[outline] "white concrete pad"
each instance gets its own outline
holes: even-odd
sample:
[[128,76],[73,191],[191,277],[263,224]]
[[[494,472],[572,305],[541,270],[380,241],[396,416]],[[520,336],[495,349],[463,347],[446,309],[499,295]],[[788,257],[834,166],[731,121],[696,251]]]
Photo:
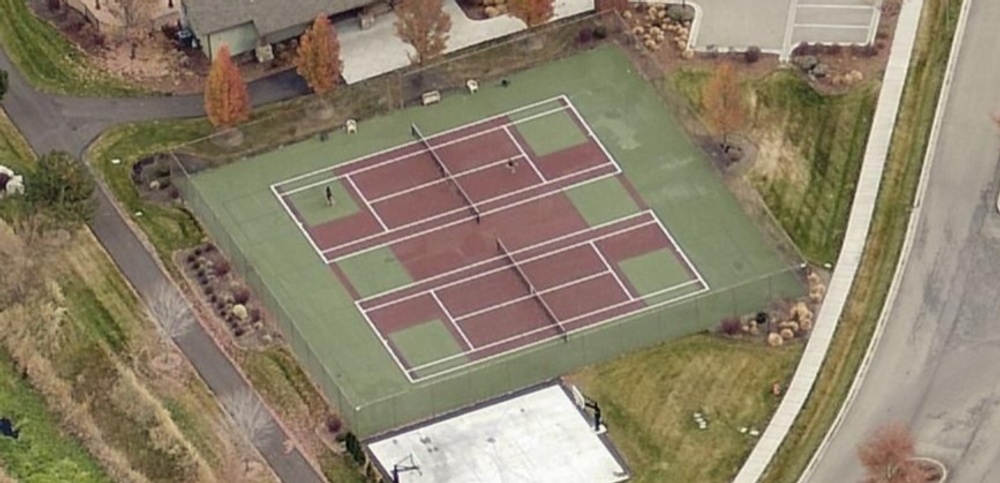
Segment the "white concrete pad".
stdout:
[[[375,25],[366,30],[361,30],[357,19],[350,19],[337,23],[343,64],[342,74],[347,83],[351,84],[410,65],[409,54],[413,52],[412,48],[400,40],[395,34],[396,14],[390,13],[377,17]],[[506,15],[484,20],[470,20],[454,0],[447,0],[444,8],[452,20],[452,27],[447,45],[446,53],[459,50],[526,29],[525,23]],[[593,10],[594,0],[556,0],[553,21]]]
[[402,468],[414,465],[417,469],[399,472],[400,483],[435,483],[568,482],[613,483],[628,479],[627,472],[560,385],[552,385],[544,388],[401,433],[387,436],[370,443],[368,448],[380,467],[389,474],[397,463]]

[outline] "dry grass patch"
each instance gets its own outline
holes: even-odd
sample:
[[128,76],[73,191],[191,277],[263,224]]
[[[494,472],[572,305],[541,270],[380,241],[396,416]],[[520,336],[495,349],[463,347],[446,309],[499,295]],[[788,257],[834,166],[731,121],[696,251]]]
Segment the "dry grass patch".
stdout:
[[[600,403],[613,441],[624,456],[638,483],[673,481],[722,482],[730,480],[757,440],[741,432],[741,428],[762,430],[780,399],[771,394],[772,384],[777,381],[783,384],[790,378],[803,347],[796,343],[779,348],[770,348],[760,342],[740,342],[707,335],[696,335],[622,357],[608,363],[589,367],[569,377],[570,381],[580,385],[585,394]],[[700,431],[694,417],[696,411],[708,419],[708,428]]]

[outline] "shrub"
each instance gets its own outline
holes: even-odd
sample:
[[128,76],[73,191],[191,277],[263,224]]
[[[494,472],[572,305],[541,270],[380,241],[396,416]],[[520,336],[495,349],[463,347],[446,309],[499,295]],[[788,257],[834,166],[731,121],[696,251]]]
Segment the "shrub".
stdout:
[[730,336],[734,336],[740,334],[742,330],[742,325],[739,319],[734,317],[729,317],[731,318],[726,318],[721,321],[719,329],[723,334]]
[[224,258],[220,257],[214,262],[213,269],[215,274],[220,277],[224,276],[229,273],[231,269],[231,264]]
[[672,4],[667,7],[666,12],[667,17],[678,23],[686,23],[691,22],[694,18],[694,12],[693,8],[683,5]]
[[823,50],[826,54],[834,56],[840,56],[843,52],[843,47],[839,44],[829,44],[823,46]]
[[60,0],[47,0],[46,4],[48,9],[53,12],[56,12],[60,10],[62,1]]
[[325,425],[330,434],[336,436],[340,433],[343,428],[342,422],[338,416],[334,415],[331,415],[327,417]]
[[364,465],[366,458],[361,444],[354,434],[349,432],[345,437],[345,446],[347,451],[353,458],[358,465]]
[[784,340],[781,335],[775,332],[773,332],[768,335],[767,342],[770,346],[775,347],[781,346],[783,344]]
[[593,40],[594,34],[594,30],[588,27],[582,27],[578,33],[577,38],[577,42],[581,44],[589,43]]
[[242,304],[237,304],[232,307],[232,313],[235,317],[241,321],[246,321],[249,315],[246,306]]
[[815,55],[817,52],[817,47],[814,45],[806,42],[802,42],[795,47],[792,52],[792,56],[800,56]]
[[203,287],[203,293],[207,296],[213,295],[214,291],[214,288],[210,285],[208,285]]
[[253,323],[261,320],[261,310],[258,308],[254,307],[249,310],[249,322]]
[[757,62],[760,58],[762,53],[760,47],[756,46],[750,46],[744,53],[744,59],[748,64],[752,64]]
[[593,31],[593,37],[598,40],[601,40],[606,38],[608,34],[607,30],[605,26],[601,25],[594,28]]
[[245,304],[249,301],[250,297],[250,290],[246,287],[241,285],[237,285],[233,287],[232,292],[233,302],[237,304]]

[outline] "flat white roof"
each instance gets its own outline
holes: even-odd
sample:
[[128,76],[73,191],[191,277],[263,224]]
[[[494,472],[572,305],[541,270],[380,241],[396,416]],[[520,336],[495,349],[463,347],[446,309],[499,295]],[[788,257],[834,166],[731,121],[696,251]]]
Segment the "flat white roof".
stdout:
[[561,386],[554,385],[374,441],[368,445],[370,452],[384,470],[390,474],[395,464],[401,468],[416,466],[417,470],[399,471],[400,483],[481,483],[540,482],[551,483],[568,482],[613,483],[626,480],[628,476],[624,468]]

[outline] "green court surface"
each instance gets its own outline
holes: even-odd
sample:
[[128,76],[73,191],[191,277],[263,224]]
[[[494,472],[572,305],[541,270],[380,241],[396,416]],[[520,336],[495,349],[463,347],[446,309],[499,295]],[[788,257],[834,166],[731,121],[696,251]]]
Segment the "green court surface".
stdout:
[[[463,353],[462,349],[456,342],[446,327],[443,321],[435,319],[431,321],[393,332],[389,336],[390,340],[401,352],[411,366],[415,367],[453,355]],[[458,358],[465,361],[464,357]]]
[[515,128],[527,142],[536,155],[542,156],[585,143],[587,139],[585,132],[574,121],[569,112],[563,111],[543,116],[516,123]]
[[[259,297],[279,307],[277,319],[299,359],[357,435],[370,435],[558,376],[582,366],[672,338],[713,327],[724,317],[756,311],[774,300],[803,294],[803,287],[789,268],[799,261],[784,259],[744,212],[708,162],[664,106],[653,87],[639,77],[627,57],[614,46],[607,45],[511,76],[511,88],[483,82],[477,95],[455,92],[433,106],[412,108],[361,121],[356,135],[334,133],[326,143],[313,139],[194,176],[194,193],[185,199],[224,249],[244,255],[255,273],[249,278]],[[559,95],[567,95],[623,169],[625,176],[650,208],[656,213],[708,283],[712,291],[671,306],[571,335],[568,340],[544,343],[410,384],[331,269],[320,258],[269,191],[272,184],[319,169],[328,173],[305,177],[312,183],[329,176],[330,166],[411,141],[410,122],[420,125],[427,136]],[[569,193],[590,224],[636,212],[620,184],[601,182]],[[348,262],[340,267],[369,294],[408,280],[402,268],[382,253],[368,262],[383,265],[378,274],[360,274],[372,265]],[[621,266],[635,286],[648,291],[688,277],[656,255],[657,259],[628,261]],[[392,334],[393,341],[417,361],[458,349],[442,346],[440,340],[450,340],[439,322],[438,328],[412,334]],[[546,127],[554,141],[532,141],[534,148],[544,151],[575,140],[562,122]],[[632,265],[663,266],[655,275]]]
[[601,180],[574,188],[565,192],[567,196],[583,217],[589,226],[595,226],[638,213],[640,210],[618,178],[606,178]]
[[694,275],[689,273],[681,260],[667,247],[619,262],[618,266],[632,287],[637,291],[639,295],[644,296],[665,290],[695,279]]
[[341,260],[337,264],[342,271],[349,279],[362,298],[382,292],[414,282],[409,274],[389,247],[383,247],[375,249]]
[[[288,201],[299,213],[305,223],[310,226],[314,226],[357,213],[358,207],[354,200],[341,182],[331,182],[299,191],[287,197]],[[327,202],[325,190],[328,186],[330,190],[333,202],[331,207]]]

